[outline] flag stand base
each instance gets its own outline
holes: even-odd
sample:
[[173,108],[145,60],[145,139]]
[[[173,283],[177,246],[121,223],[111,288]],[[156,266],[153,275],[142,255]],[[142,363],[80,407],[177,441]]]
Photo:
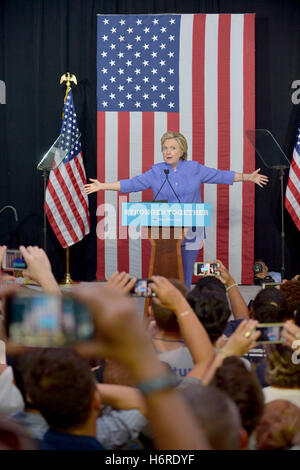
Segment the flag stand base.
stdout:
[[63,281],[59,284],[62,285],[70,285],[74,284],[74,282],[71,277],[70,273],[67,272],[64,277]]
[[67,247],[66,250],[66,272],[63,280],[60,284],[60,286],[71,286],[78,283],[77,281],[73,281],[70,274],[70,270],[69,265],[70,267],[69,256],[69,247]]

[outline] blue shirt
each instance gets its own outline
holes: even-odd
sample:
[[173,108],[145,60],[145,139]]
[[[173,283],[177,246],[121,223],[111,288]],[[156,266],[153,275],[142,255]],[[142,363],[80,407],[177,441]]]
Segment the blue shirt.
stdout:
[[[125,180],[120,181],[121,193],[137,192],[151,188],[155,198],[166,177],[164,170],[169,170],[168,178],[178,196],[181,203],[201,203],[201,183],[218,184],[233,184],[235,172],[210,168],[200,164],[195,161],[185,161],[180,158],[175,171],[173,166],[164,162],[153,165],[150,170],[138,176]],[[177,198],[167,181],[158,195],[158,200],[167,200],[169,203],[178,202]]]
[[44,450],[106,450],[94,437],[90,436],[77,435],[60,432],[49,429],[45,434],[43,439],[41,442],[41,449]]

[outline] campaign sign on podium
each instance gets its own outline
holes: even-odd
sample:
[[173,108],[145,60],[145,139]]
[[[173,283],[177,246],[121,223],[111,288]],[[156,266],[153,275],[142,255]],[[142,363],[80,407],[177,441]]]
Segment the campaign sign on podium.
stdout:
[[[122,225],[130,227],[147,227],[148,234],[148,238],[151,244],[151,252],[148,273],[148,279],[153,275],[159,275],[169,278],[175,278],[184,281],[184,277],[181,250],[181,245],[188,232],[195,227],[204,227],[210,225],[210,204],[192,203],[170,203],[160,202],[150,203],[122,203]],[[144,314],[148,315],[148,309],[149,299],[145,300]]]
[[210,225],[210,204],[206,203],[157,203],[134,202],[130,203],[122,203],[122,226],[164,227],[201,227]]

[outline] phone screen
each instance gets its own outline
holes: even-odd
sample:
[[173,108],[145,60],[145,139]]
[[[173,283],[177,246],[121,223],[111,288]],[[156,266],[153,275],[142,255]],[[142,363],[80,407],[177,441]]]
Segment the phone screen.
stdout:
[[26,346],[39,347],[59,347],[79,341],[85,341],[91,339],[93,332],[93,323],[91,314],[84,306],[68,296],[61,297],[44,295],[27,296],[18,294],[8,300],[7,305],[7,319],[6,323],[7,335],[12,342]]
[[148,297],[152,297],[157,295],[152,291],[151,286],[152,280],[148,279],[138,279],[131,291],[132,296]]
[[10,250],[8,249],[5,256],[3,266],[4,269],[19,270],[23,270],[27,268],[27,265],[23,257],[23,256],[19,250]]
[[194,275],[199,276],[208,276],[210,275],[219,274],[218,267],[219,267],[217,263],[210,263],[206,262],[202,263],[199,262],[194,264]]
[[284,342],[284,338],[282,338],[282,335],[283,323],[271,323],[267,324],[258,324],[256,328],[256,330],[260,331],[261,333],[257,340],[258,343],[282,343]]

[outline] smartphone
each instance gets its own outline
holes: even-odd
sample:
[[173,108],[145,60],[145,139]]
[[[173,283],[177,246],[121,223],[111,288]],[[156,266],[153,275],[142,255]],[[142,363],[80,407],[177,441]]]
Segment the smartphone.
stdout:
[[195,263],[194,264],[194,275],[197,276],[219,275],[220,273],[218,270],[219,264],[217,263],[210,263],[206,262],[202,263],[201,262],[197,262]]
[[267,344],[275,344],[282,343],[284,342],[284,338],[282,336],[282,330],[285,324],[281,323],[262,323],[257,325],[256,330],[260,331],[261,333],[257,340],[258,343]]
[[263,282],[261,285],[262,289],[269,288],[273,288],[280,289],[280,287],[281,283],[277,283],[273,282],[274,283]]
[[93,323],[92,316],[85,306],[75,300],[71,296],[65,295],[63,297],[41,294],[35,295],[27,295],[23,293],[19,293],[7,299],[6,310],[6,328],[7,336],[13,343],[34,347],[60,347],[80,341],[86,341],[91,339],[93,335]]
[[154,282],[150,279],[138,279],[133,287],[130,292],[133,296],[144,297],[153,297],[157,295],[152,291],[151,287],[151,283]]
[[3,262],[3,269],[19,271],[21,271],[27,268],[27,265],[23,257],[23,256],[19,250],[7,249],[6,252]]

